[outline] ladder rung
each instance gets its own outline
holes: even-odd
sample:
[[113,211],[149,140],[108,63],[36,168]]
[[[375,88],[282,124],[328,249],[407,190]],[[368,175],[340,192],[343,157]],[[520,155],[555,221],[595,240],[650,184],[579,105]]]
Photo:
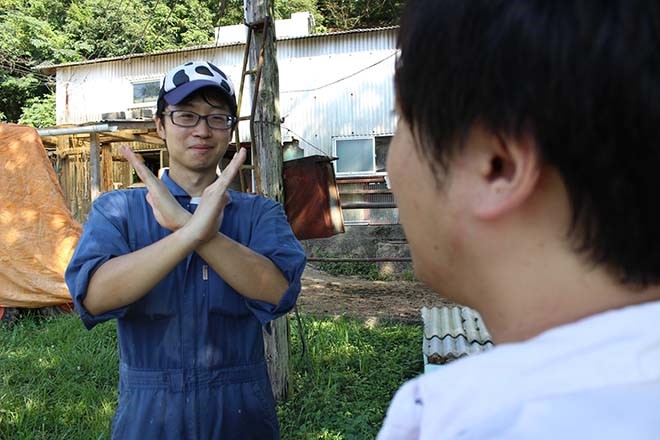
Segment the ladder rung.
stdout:
[[248,116],[241,116],[237,119],[240,121],[244,121],[249,120],[251,119],[251,115],[246,115]]
[[247,24],[245,25],[251,29],[255,30],[261,29],[265,26],[266,22],[265,20],[262,20],[253,22],[249,23],[245,23]]
[[240,169],[244,170],[247,169],[251,170],[255,168],[254,165],[241,165]]

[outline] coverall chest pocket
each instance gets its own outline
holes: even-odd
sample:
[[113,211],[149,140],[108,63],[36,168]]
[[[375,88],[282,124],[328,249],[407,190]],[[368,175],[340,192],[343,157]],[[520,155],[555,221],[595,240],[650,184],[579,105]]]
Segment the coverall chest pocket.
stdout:
[[209,277],[209,288],[208,295],[209,313],[216,314],[239,317],[240,316],[248,316],[250,312],[246,304],[246,299],[238,293],[216,274],[212,273]]

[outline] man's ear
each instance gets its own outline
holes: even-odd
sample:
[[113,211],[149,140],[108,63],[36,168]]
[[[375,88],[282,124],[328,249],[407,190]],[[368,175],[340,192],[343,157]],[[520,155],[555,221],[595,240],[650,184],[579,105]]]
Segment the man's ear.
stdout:
[[165,140],[166,139],[166,135],[165,128],[163,122],[162,116],[160,116],[156,115],[155,117],[154,115],[154,121],[157,133],[161,139]]
[[478,217],[485,220],[496,218],[515,209],[527,201],[534,191],[539,180],[541,164],[539,152],[531,134],[523,134],[518,136],[497,134],[482,127],[480,136],[481,142],[476,146],[478,153],[474,158],[479,162],[476,168],[479,173],[477,195],[473,201],[473,213]]

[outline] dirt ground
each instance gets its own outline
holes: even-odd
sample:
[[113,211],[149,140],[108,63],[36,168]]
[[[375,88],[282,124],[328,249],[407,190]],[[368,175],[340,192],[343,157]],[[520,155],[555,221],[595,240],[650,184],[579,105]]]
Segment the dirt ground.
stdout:
[[373,281],[365,280],[355,277],[340,277],[331,275],[316,269],[308,264],[302,278],[302,291],[297,304],[300,312],[321,315],[344,315],[363,318],[369,318],[373,317],[401,321],[421,321],[421,308],[425,306],[430,307],[452,304],[445,300],[418,281]]
[[[343,315],[365,319],[374,318],[406,322],[421,322],[421,310],[423,306],[432,307],[452,304],[418,281],[371,281],[352,276],[334,276],[316,269],[308,264],[302,278],[302,291],[297,303],[299,312],[321,316],[338,316]],[[17,309],[6,309],[3,319],[12,322],[21,314]],[[47,315],[56,314],[61,311],[54,307],[40,309]]]

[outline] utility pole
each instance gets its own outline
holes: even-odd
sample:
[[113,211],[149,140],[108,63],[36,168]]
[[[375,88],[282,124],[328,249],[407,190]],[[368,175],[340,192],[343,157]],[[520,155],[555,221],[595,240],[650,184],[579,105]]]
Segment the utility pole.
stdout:
[[[255,168],[257,191],[267,197],[283,203],[282,160],[279,102],[279,74],[276,56],[273,0],[244,0],[246,25],[253,29],[249,61],[250,69],[256,71],[259,63],[262,63],[260,82],[252,115],[253,157]],[[287,396],[288,392],[290,363],[289,358],[290,328],[288,319],[286,315],[271,322],[271,333],[264,332],[265,349],[271,383],[275,399],[279,401]],[[252,96],[254,96],[255,85],[253,80],[251,84]]]

